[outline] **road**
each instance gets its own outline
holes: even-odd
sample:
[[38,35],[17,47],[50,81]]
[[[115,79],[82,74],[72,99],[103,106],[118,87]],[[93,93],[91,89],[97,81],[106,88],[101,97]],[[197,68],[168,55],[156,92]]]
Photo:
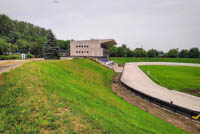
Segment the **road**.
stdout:
[[160,86],[152,81],[138,66],[141,65],[161,65],[180,66],[195,66],[200,67],[200,64],[180,63],[159,62],[136,62],[134,63],[127,63],[125,64],[121,79],[122,82],[136,90],[149,95],[153,97],[155,97],[159,99],[167,102],[171,102],[172,100],[173,104],[174,104],[196,111],[200,111],[200,97],[193,96],[185,93],[179,92],[174,90],[170,90],[164,87]]

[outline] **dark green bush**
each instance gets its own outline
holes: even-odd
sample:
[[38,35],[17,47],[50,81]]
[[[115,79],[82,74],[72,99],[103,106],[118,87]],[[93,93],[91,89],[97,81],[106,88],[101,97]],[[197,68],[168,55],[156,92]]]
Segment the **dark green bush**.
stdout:
[[21,59],[21,56],[19,55],[1,55],[0,58],[0,60],[4,60],[17,59]]
[[33,58],[35,57],[31,54],[26,54],[26,58]]

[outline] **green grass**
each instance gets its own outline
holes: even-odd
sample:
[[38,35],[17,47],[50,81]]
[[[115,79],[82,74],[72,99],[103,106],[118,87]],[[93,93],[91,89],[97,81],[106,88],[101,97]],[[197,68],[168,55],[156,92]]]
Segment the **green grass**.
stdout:
[[200,65],[200,58],[143,58],[127,57],[110,57],[109,59],[117,63],[121,66],[125,64],[125,63],[132,62],[173,62],[188,63],[199,63]]
[[112,79],[115,74],[113,71],[93,61],[85,59],[77,59],[73,60],[47,61],[41,61],[26,63],[21,67],[14,70],[8,73],[3,73],[3,85],[0,86],[0,133],[48,133],[95,133],[132,134],[140,133],[141,134],[151,133],[166,134],[181,134],[186,132],[128,103],[112,92],[110,87]]
[[[196,67],[180,66],[171,66],[153,65],[143,65],[139,67],[153,80],[153,81],[162,86],[166,87],[170,89],[188,93],[193,95],[200,96],[200,67]],[[149,74],[148,75],[148,70],[151,73]]]

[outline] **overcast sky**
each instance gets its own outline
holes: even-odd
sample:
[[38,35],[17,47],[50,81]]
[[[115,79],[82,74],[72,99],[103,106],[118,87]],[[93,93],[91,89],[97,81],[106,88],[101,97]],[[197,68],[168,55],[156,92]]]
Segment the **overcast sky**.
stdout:
[[47,28],[52,30],[58,39],[65,39],[63,40],[71,39],[78,40],[96,38],[114,38],[119,45],[125,44],[132,49],[143,46],[146,49],[154,48],[165,51],[171,48],[187,49],[192,47],[196,47],[200,48],[200,0],[0,0],[0,13],[7,14],[10,18],[29,22],[39,26]]

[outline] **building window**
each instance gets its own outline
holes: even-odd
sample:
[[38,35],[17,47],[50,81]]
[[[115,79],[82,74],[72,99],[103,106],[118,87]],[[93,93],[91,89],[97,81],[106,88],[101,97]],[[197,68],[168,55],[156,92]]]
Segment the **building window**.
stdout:
[[89,51],[86,52],[89,53]]
[[78,51],[75,52],[78,53]]

